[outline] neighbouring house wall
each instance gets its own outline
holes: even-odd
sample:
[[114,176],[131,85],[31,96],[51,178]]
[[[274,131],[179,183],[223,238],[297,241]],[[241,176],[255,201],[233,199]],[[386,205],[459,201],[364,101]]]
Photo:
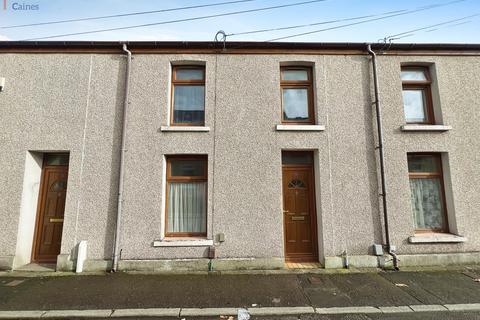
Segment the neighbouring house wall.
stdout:
[[[480,97],[478,93],[480,89],[480,60],[476,57],[444,56],[440,57],[422,56],[385,56],[379,58],[379,77],[383,107],[385,137],[386,167],[388,178],[389,206],[391,221],[392,242],[398,246],[397,251],[401,254],[461,252],[480,251],[479,215],[480,201],[478,194],[480,187],[480,167],[479,154],[480,146],[478,121],[480,120]],[[410,194],[407,161],[407,152],[439,152],[449,155],[443,157],[444,171],[448,169],[450,173],[450,181],[445,174],[445,184],[451,184],[452,193],[451,206],[454,212],[449,212],[451,231],[468,238],[466,242],[457,244],[408,244],[408,237],[414,235],[414,222],[410,204]],[[400,67],[402,63],[430,63],[430,71],[434,77],[433,94],[438,96],[436,108],[441,110],[441,117],[445,125],[453,127],[448,132],[402,132],[399,127],[405,123],[402,96],[402,86],[400,78]]]
[[[284,256],[283,237],[281,150],[315,150],[316,200],[320,258],[339,256],[347,249],[349,255],[370,255],[370,245],[383,242],[383,220],[379,200],[375,116],[372,104],[371,66],[367,55],[222,54],[134,54],[131,72],[130,93],[127,117],[124,204],[120,238],[121,258],[127,260],[182,259],[207,257],[208,246],[155,247],[152,242],[162,239],[164,224],[165,154],[208,154],[208,186],[207,239],[215,240],[218,233],[225,233],[225,243],[217,244],[216,257],[227,259],[261,258],[282,261]],[[0,94],[0,149],[0,200],[0,256],[6,260],[15,257],[27,151],[70,151],[70,166],[61,255],[73,254],[79,241],[88,240],[87,259],[92,260],[107,260],[111,258],[117,200],[120,122],[123,99],[125,57],[117,54],[1,54],[0,75],[7,80],[6,90]],[[477,57],[457,56],[380,56],[378,61],[385,141],[387,185],[392,243],[401,254],[480,251],[480,238],[476,210],[480,205],[476,192],[480,187],[478,152],[480,145],[477,122],[479,118],[480,64]],[[468,238],[464,244],[408,244],[408,237],[414,234],[407,165],[407,152],[443,152],[448,165],[452,195],[450,203],[457,233]],[[436,101],[442,111],[443,123],[453,127],[449,132],[409,133],[399,130],[404,123],[400,66],[402,62],[433,63],[438,89]],[[169,124],[171,64],[206,64],[205,125],[211,129],[206,132],[167,132],[160,129]],[[325,131],[310,132],[276,131],[275,126],[281,122],[280,64],[305,64],[313,66],[316,122],[326,127]]]
[[0,256],[15,256],[16,252],[23,183],[27,151],[34,151],[38,154],[55,151],[70,151],[70,163],[61,254],[70,254],[79,240],[89,240],[89,258],[102,259],[111,257],[113,217],[116,207],[116,197],[118,150],[117,144],[119,117],[118,111],[122,101],[124,60],[120,55],[60,54],[1,54],[0,73],[6,80],[6,87],[0,97],[0,105],[2,124],[0,128],[0,177],[1,181],[0,196],[0,223],[2,227],[0,234]]

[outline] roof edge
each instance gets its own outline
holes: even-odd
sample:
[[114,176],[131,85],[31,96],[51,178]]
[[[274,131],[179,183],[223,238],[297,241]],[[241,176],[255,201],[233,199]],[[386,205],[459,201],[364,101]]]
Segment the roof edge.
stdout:
[[[40,51],[47,50],[55,52],[60,52],[74,50],[99,50],[116,51],[121,50],[122,44],[127,44],[131,49],[146,50],[228,50],[262,50],[266,51],[270,50],[295,51],[309,50],[316,51],[330,50],[343,51],[366,51],[366,46],[370,43],[351,42],[238,42],[188,41],[151,41],[147,42],[139,41],[0,41],[0,52],[11,51]],[[379,43],[371,43],[372,50],[389,51],[442,51],[465,52],[480,51],[480,43],[393,43],[389,44]]]

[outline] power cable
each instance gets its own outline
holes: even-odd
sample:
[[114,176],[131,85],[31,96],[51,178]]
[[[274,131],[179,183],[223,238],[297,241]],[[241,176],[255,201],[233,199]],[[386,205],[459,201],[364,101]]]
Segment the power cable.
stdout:
[[474,20],[468,20],[466,21],[450,25],[443,27],[438,28],[430,30],[426,30],[426,32],[429,32],[444,28],[447,28],[454,27],[470,23]]
[[397,10],[395,11],[391,11],[379,14],[360,16],[355,17],[338,19],[334,20],[330,20],[318,22],[307,24],[282,27],[266,29],[255,30],[235,33],[226,34],[227,37],[251,34],[269,32],[274,31],[278,31],[292,29],[307,27],[326,24],[330,24],[339,22],[357,20],[374,17],[408,11],[406,10]]
[[216,14],[189,18],[150,23],[146,24],[134,25],[129,26],[94,30],[81,32],[62,34],[42,37],[20,40],[23,41],[30,41],[48,39],[71,36],[99,33],[111,31],[115,31],[129,29],[161,25],[183,22],[200,20],[219,17],[235,15],[269,10],[290,7],[303,5],[327,1],[328,0],[312,0],[308,1],[296,2],[295,3],[280,5],[252,9]]
[[450,27],[455,27],[461,25],[467,24],[472,22],[472,20],[470,20],[463,22],[459,23],[444,27],[436,28],[429,30],[425,30],[425,32],[433,32],[443,28]]
[[385,37],[384,40],[385,42],[391,40],[398,39],[408,36],[406,35],[410,36],[415,34],[415,32],[431,29],[440,26],[448,25],[449,24],[467,19],[475,17],[480,16],[480,12],[475,14],[471,15],[460,18],[447,21],[420,28],[415,29],[396,34],[389,36]]
[[337,29],[343,28],[356,25],[367,23],[380,20],[388,19],[394,17],[405,15],[441,7],[465,1],[466,0],[457,0],[451,1],[446,3],[426,6],[404,12],[402,12],[385,16],[366,20],[361,21],[327,28],[300,33],[290,35],[267,40],[264,42],[270,42],[287,39],[307,35]]
[[248,2],[256,1],[258,0],[237,0],[235,1],[230,1],[217,3],[213,3],[201,5],[189,6],[149,11],[146,11],[120,14],[103,16],[91,17],[72,19],[52,21],[35,23],[18,25],[4,26],[0,26],[0,29],[7,29],[28,27],[46,25],[67,23],[74,22],[95,20],[113,18],[130,16],[169,12],[185,10],[210,7],[232,4]]

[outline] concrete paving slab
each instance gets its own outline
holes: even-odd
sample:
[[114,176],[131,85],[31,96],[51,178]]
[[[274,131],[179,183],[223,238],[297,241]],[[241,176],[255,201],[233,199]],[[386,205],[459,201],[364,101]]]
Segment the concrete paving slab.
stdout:
[[413,312],[413,310],[408,306],[396,306],[394,307],[379,307],[379,308],[382,312],[383,313],[402,313]]
[[16,319],[20,318],[29,319],[39,319],[45,312],[46,311],[42,311],[36,310],[38,311],[0,311],[0,319]]
[[480,303],[474,303],[470,304],[445,304],[444,307],[451,311],[480,311]]
[[281,315],[291,315],[310,314],[315,313],[315,311],[313,307],[265,307],[261,308],[248,308],[249,315],[258,316]]
[[[447,311],[445,312],[426,312],[395,314],[369,314],[367,320],[454,320],[480,320],[480,313],[473,313],[451,312]],[[347,320],[347,319],[333,318],[327,320]],[[354,320],[352,319],[348,319],[349,320]]]
[[237,315],[238,313],[238,308],[187,308],[183,309],[183,307],[180,311],[180,317],[189,317],[187,316],[198,317],[206,316]]
[[346,274],[324,275],[303,275],[299,276],[305,293],[314,307],[337,307],[360,306],[372,305],[377,306],[394,306],[415,304],[420,302],[407,293],[396,287],[391,283],[377,274],[371,273],[367,274]]
[[377,308],[370,306],[362,306],[358,307],[341,307],[321,308],[317,308],[315,309],[316,313],[321,314],[362,314],[381,313],[381,310]]
[[[407,293],[416,299],[422,304],[441,304],[474,303],[478,303],[480,299],[480,285],[467,276],[459,272],[447,272],[442,271],[438,272],[398,272],[382,273],[379,275],[392,283],[402,283],[408,286],[398,288]],[[420,303],[411,303],[415,305]]]
[[180,308],[151,308],[147,309],[120,309],[114,310],[110,317],[114,318],[125,317],[149,317],[147,316],[154,317],[178,317],[180,313]]
[[424,312],[443,311],[447,311],[447,308],[441,305],[411,305],[410,308],[415,312]]
[[50,310],[45,312],[42,316],[42,318],[79,318],[93,318],[91,317],[104,318],[108,317],[112,314],[113,310],[103,309],[99,309],[97,310]]

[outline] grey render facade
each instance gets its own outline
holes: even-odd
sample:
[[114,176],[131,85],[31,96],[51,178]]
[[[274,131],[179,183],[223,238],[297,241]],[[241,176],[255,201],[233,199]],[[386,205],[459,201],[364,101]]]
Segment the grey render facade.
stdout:
[[[346,255],[351,266],[377,267],[391,258],[373,256],[372,245],[385,243],[378,157],[371,60],[364,44],[227,44],[226,48],[217,43],[131,43],[127,46],[133,53],[126,115],[123,208],[119,228],[120,270],[207,270],[210,247],[215,246],[214,270],[284,268],[285,256],[284,221],[282,198],[282,151],[307,150],[313,153],[315,203],[318,261],[326,268],[343,267]],[[57,270],[72,270],[75,266],[78,242],[87,241],[86,270],[105,270],[111,267],[116,225],[126,60],[121,44],[115,43],[0,43],[0,77],[5,78],[5,88],[0,94],[0,226],[0,268],[15,269],[31,262],[44,155],[61,151],[69,154],[68,178],[60,252],[57,259]],[[480,45],[393,45],[387,52],[375,44],[382,111],[390,238],[400,261],[398,266],[480,262],[479,210],[480,206],[480,131]],[[207,200],[205,237],[165,238],[166,158],[171,155],[207,155]],[[412,209],[407,156],[412,153],[436,153],[441,159],[448,227],[443,233],[417,234]],[[172,65],[201,65],[205,71],[204,127],[194,128],[170,126]],[[306,66],[312,69],[314,127],[282,127],[280,66]],[[427,67],[432,79],[431,86],[435,123],[416,127],[406,125],[402,94],[401,68],[404,64]]]

